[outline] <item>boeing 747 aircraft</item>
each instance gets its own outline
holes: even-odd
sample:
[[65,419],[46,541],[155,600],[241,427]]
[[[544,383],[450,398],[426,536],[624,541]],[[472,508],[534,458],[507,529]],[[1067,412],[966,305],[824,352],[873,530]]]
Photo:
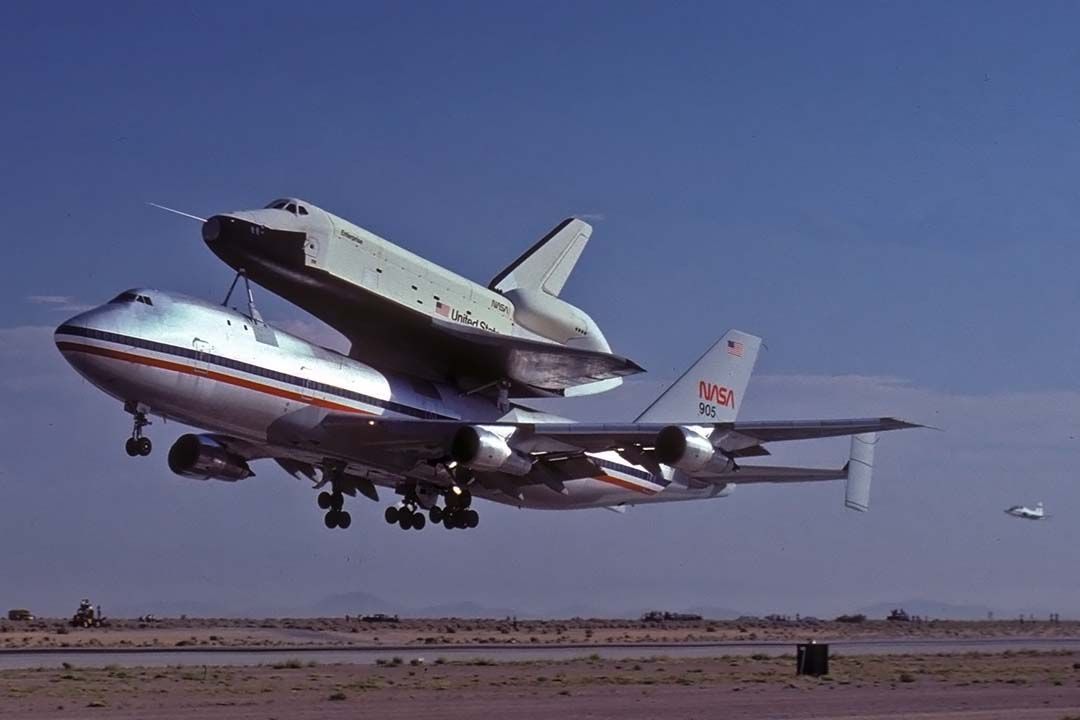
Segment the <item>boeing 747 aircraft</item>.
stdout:
[[[205,430],[180,437],[167,454],[172,471],[189,478],[240,481],[253,476],[252,462],[271,459],[294,476],[312,481],[328,528],[348,528],[352,521],[343,500],[358,494],[378,501],[381,487],[397,497],[384,516],[403,529],[422,529],[429,520],[449,528],[475,527],[479,520],[473,497],[525,508],[620,508],[628,505],[725,497],[741,484],[846,480],[846,506],[867,510],[877,432],[916,426],[893,418],[760,422],[737,422],[761,339],[732,329],[717,342],[633,422],[577,423],[506,401],[505,393],[464,392],[460,384],[380,368],[310,343],[264,323],[252,309],[246,314],[184,295],[151,289],[133,289],[62,324],[55,332],[56,345],[69,363],[95,386],[120,401],[135,420],[125,450],[132,456],[149,456],[152,446],[146,429],[155,415]],[[769,455],[765,443],[852,435],[850,461],[837,469],[752,465],[745,460]],[[523,362],[523,377],[541,377],[539,363]],[[505,357],[531,358],[534,347]],[[432,350],[414,346],[413,353],[430,354]]]

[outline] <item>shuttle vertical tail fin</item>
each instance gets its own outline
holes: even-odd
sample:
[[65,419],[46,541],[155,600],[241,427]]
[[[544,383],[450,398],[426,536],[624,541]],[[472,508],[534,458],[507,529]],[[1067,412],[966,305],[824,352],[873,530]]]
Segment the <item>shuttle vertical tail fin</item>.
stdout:
[[489,284],[489,288],[503,293],[519,288],[544,290],[547,294],[558,297],[591,236],[592,226],[578,218],[567,218],[495,277]]
[[693,365],[638,416],[637,422],[669,422],[673,423],[702,422],[731,422],[735,420],[742,403],[761,344],[761,338],[736,330],[730,330],[719,340]]

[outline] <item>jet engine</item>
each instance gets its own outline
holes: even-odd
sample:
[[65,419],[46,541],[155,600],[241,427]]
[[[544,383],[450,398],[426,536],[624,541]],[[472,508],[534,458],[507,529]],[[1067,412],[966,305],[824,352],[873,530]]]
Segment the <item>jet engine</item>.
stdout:
[[664,428],[658,434],[655,445],[655,453],[658,460],[664,464],[690,473],[702,470],[713,461],[716,451],[709,439],[686,427],[673,425]]
[[213,479],[234,482],[254,475],[245,460],[231,453],[220,443],[209,435],[185,434],[178,439],[171,448],[168,455],[168,465],[173,472],[184,477],[205,480]]
[[458,463],[470,469],[489,472],[500,472],[523,477],[532,470],[532,458],[510,447],[502,437],[481,427],[473,426],[464,426],[454,434],[450,447],[450,455]]

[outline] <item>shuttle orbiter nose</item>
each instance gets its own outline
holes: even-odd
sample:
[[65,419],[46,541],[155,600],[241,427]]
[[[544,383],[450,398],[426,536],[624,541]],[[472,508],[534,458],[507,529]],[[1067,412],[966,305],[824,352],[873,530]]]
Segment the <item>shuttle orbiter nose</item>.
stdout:
[[222,228],[221,227],[222,224],[220,216],[214,216],[203,222],[201,231],[204,242],[211,243],[215,241],[220,237]]
[[307,235],[302,231],[278,227],[261,221],[256,212],[250,213],[256,217],[245,217],[241,213],[215,215],[206,220],[202,227],[202,237],[212,252],[235,269],[245,268],[250,272],[256,272],[259,267],[268,264],[304,267],[304,251]]

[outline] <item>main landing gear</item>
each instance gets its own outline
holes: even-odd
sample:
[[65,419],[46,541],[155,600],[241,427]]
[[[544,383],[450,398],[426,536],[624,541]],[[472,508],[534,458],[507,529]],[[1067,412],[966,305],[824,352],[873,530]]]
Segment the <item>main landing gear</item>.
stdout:
[[[445,529],[469,529],[477,527],[479,520],[478,513],[470,508],[471,504],[471,494],[468,490],[455,485],[446,495],[446,507],[440,511],[440,519]],[[431,509],[433,513],[440,508],[435,507]],[[432,517],[433,522],[437,522],[436,518]]]
[[130,403],[125,405],[125,409],[132,414],[134,419],[132,434],[125,444],[125,450],[130,457],[149,456],[152,450],[152,441],[147,437],[143,436],[143,428],[151,424],[145,412],[140,406]]
[[[447,529],[464,529],[477,527],[479,520],[478,513],[470,508],[472,494],[458,486],[446,493],[446,507],[432,505],[428,512],[428,517],[433,525],[441,524]],[[402,504],[388,507],[384,516],[387,524],[396,524],[404,530],[412,529],[421,530],[427,525],[427,519],[419,509],[419,504],[414,496],[408,496]]]
[[343,510],[344,496],[336,487],[332,492],[321,491],[317,498],[317,503],[320,508],[328,511],[325,516],[324,521],[327,528],[331,529],[335,528],[346,529],[351,525],[351,516],[348,512]]
[[424,515],[416,509],[416,505],[407,501],[400,506],[391,506],[386,509],[384,516],[388,524],[398,524],[403,530],[414,529],[418,530],[423,529],[426,525],[426,519]]

